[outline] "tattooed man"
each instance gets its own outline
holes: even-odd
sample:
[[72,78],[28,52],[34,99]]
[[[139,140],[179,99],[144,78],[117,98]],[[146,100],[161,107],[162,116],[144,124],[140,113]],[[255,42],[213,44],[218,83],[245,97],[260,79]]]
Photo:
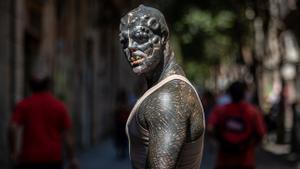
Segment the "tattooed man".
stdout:
[[131,11],[121,19],[120,30],[120,41],[123,47],[123,51],[134,73],[145,77],[149,88],[142,97],[138,100],[129,117],[126,128],[129,140],[130,148],[130,156],[132,163],[133,169],[199,169],[202,153],[203,144],[204,124],[203,109],[200,101],[195,89],[185,77],[183,70],[176,62],[172,51],[169,45],[169,31],[162,13],[156,9],[142,5]]

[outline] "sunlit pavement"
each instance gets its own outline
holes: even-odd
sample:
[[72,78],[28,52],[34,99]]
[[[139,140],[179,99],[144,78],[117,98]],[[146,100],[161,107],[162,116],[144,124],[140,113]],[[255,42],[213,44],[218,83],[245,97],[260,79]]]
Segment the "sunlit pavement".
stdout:
[[[79,157],[81,169],[131,169],[129,158],[127,157],[121,160],[116,158],[114,146],[112,140],[108,139],[88,150],[80,154]],[[258,149],[257,154],[257,169],[298,169],[294,163],[289,162],[282,156],[275,155]],[[213,169],[215,157],[215,147],[211,140],[207,140],[204,151],[204,155],[202,163],[201,169]]]

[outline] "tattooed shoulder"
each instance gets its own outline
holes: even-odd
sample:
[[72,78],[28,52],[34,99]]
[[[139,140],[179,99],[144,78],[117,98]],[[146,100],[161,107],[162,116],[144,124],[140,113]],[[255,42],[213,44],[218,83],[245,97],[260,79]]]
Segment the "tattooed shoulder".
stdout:
[[153,93],[143,102],[138,111],[138,120],[144,128],[148,129],[150,124],[154,127],[166,126],[167,125],[171,128],[181,128],[187,131],[186,135],[188,140],[192,141],[199,137],[202,133],[204,128],[203,119],[203,112],[201,104],[198,100],[197,95],[194,90],[190,85],[183,81],[179,80],[172,80]]

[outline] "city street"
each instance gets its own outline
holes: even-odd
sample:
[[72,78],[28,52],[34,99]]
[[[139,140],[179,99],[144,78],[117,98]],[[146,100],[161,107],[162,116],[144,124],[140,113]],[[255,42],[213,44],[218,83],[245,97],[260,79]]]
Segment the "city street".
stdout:
[[[81,167],[81,169],[131,169],[130,162],[128,157],[121,160],[117,159],[115,155],[115,151],[112,140],[108,139],[99,144],[93,147],[86,151],[82,152],[79,156]],[[257,152],[257,169],[298,169],[295,165],[291,163],[286,161],[282,156],[277,156],[259,149]],[[204,155],[201,169],[213,169],[215,149],[213,145],[205,146]]]
[[79,155],[81,169],[131,169],[129,158],[129,157],[124,158],[126,159],[121,160],[117,159],[115,152],[114,146],[112,140],[109,139],[104,141],[100,144],[84,152]]
[[[248,136],[260,138],[267,134],[262,148],[258,148],[256,154],[256,169],[300,169],[300,0],[211,0],[205,1],[187,0],[181,1],[169,0],[0,0],[0,165],[0,169],[11,169],[14,164],[51,163],[71,158],[75,148],[81,169],[132,169],[128,153],[116,150],[112,136],[123,138],[119,142],[125,141],[124,129],[129,115],[137,100],[147,91],[145,100],[135,112],[150,130],[164,131],[164,125],[172,130],[166,134],[181,141],[182,137],[193,138],[203,127],[202,119],[205,119],[205,125],[223,129],[223,125],[230,128],[228,136],[235,142],[240,142],[239,135],[248,142],[252,141]],[[217,147],[213,140],[206,137],[200,169],[215,169]],[[185,148],[177,146],[166,139],[158,140],[159,150],[171,156],[178,151],[184,152]],[[241,163],[247,161],[254,162],[240,152],[234,162]],[[61,131],[71,131],[75,140],[62,138],[70,138],[70,133]],[[156,140],[156,135],[149,135],[149,140]],[[164,163],[169,163],[169,159],[163,159]],[[221,107],[229,102],[234,104]],[[255,104],[253,108],[249,105],[243,103]],[[122,160],[117,154],[125,156]],[[200,106],[196,91],[201,101]],[[148,160],[153,161],[152,156]]]

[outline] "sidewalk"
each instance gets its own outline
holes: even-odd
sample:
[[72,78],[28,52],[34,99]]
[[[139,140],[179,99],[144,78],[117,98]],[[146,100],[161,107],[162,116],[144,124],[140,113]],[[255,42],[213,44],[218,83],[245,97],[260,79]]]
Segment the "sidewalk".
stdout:
[[[91,149],[80,154],[79,157],[81,169],[131,169],[130,161],[128,157],[122,160],[118,160],[115,155],[115,151],[113,143],[111,139],[107,139],[100,144],[92,148]],[[257,153],[257,169],[297,169],[296,165],[290,162],[280,155],[276,155],[272,153],[265,151],[261,149],[258,149],[256,155]],[[213,169],[215,158],[215,154],[216,150],[214,145],[207,143],[205,145],[201,169]]]
[[257,152],[257,169],[298,169],[295,164],[287,160],[285,156],[273,154],[274,153],[266,152],[265,150],[259,149]]
[[128,157],[122,160],[120,160],[116,158],[114,146],[112,140],[109,139],[102,142],[102,143],[79,155],[79,157],[81,169],[131,169],[130,161]]
[[[261,165],[261,169],[264,169],[264,167],[272,168],[273,169],[300,169],[299,167],[297,168],[296,159],[295,155],[292,155],[288,152],[290,152],[290,145],[286,144],[277,144],[273,142],[265,142],[262,147],[257,154],[258,163]],[[272,163],[267,163],[267,166],[266,166],[265,161],[270,162]]]

